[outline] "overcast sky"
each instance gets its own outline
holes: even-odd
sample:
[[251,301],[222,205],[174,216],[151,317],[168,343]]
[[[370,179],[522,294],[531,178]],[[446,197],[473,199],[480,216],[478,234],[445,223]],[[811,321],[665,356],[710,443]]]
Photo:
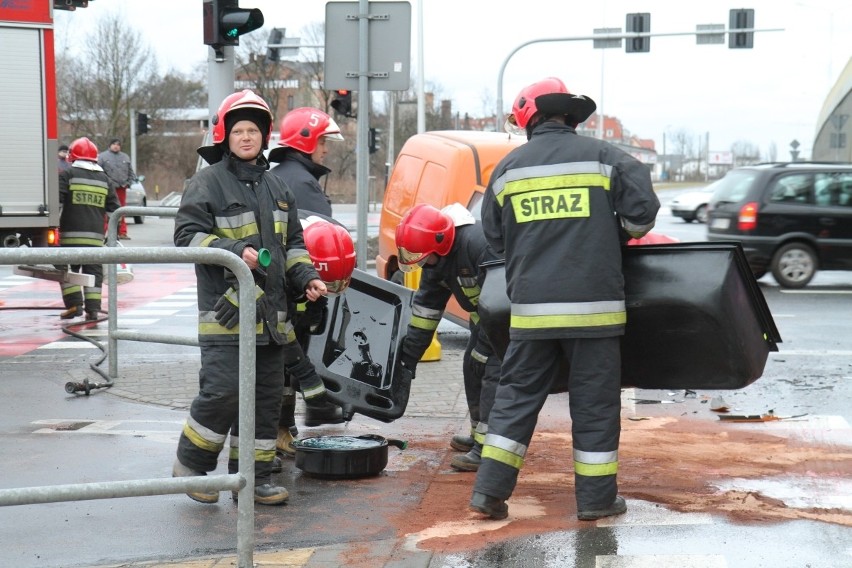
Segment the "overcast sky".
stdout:
[[[798,139],[802,156],[810,156],[817,120],[828,93],[852,55],[852,3],[848,0],[748,0],[738,3],[661,0],[576,2],[569,0],[423,0],[424,76],[427,86],[436,86],[441,98],[453,99],[454,110],[479,117],[495,113],[500,68],[505,64],[503,98],[506,111],[520,88],[551,74],[563,79],[571,91],[592,97],[605,114],[618,117],[632,134],[656,140],[657,151],[662,153],[664,132],[669,144],[678,130],[690,131],[697,139],[709,134],[710,150],[723,152],[739,139],[758,145],[765,158],[772,143],[776,144],[779,159],[789,159],[789,143]],[[88,8],[72,13],[56,11],[55,23],[59,37],[86,37],[85,29],[103,14],[124,14],[129,25],[140,30],[158,56],[161,66],[188,72],[206,62],[209,48],[203,44],[202,0],[92,0]],[[548,38],[573,38],[591,35],[595,28],[624,28],[626,12],[650,12],[652,33],[694,32],[697,24],[727,24],[729,8],[755,8],[755,28],[785,30],[755,33],[754,49],[733,50],[724,45],[697,45],[695,36],[652,37],[650,53],[627,53],[622,49],[593,49],[591,41],[540,42],[524,47],[509,58],[511,51],[527,41]],[[325,20],[325,0],[241,0],[240,6],[262,9],[267,27],[286,27],[288,36],[302,36],[306,26]],[[418,45],[417,30],[418,0],[412,0],[412,87],[416,87]]]

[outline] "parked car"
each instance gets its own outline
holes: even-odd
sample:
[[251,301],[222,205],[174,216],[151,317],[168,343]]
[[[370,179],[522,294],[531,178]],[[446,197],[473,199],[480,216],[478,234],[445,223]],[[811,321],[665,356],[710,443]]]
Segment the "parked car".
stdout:
[[681,218],[686,222],[698,221],[700,223],[706,223],[707,219],[707,211],[709,200],[715,189],[716,182],[711,184],[697,190],[681,193],[672,200],[669,205],[673,216]]
[[741,243],[753,273],[758,278],[770,271],[781,286],[788,288],[804,288],[819,270],[852,270],[852,164],[798,162],[763,164],[733,169],[718,183],[710,201],[707,238],[711,241],[737,241]]
[[[145,175],[141,175],[127,188],[126,195],[126,206],[132,206],[147,207],[147,195],[144,187],[141,183],[145,180]],[[138,215],[133,217],[135,224],[144,224],[145,216]]]

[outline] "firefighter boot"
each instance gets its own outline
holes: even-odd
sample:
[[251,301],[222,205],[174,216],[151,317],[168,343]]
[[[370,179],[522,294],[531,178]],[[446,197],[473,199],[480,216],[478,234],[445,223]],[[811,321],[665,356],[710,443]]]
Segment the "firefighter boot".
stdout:
[[304,420],[305,426],[310,427],[320,426],[324,424],[339,424],[345,422],[342,409],[341,407],[327,400],[315,401],[309,399],[305,401],[306,403]]
[[277,439],[276,442],[276,448],[283,456],[294,457],[296,450],[293,444],[298,434],[298,430],[296,426],[292,426],[285,428],[279,426]]
[[[278,486],[271,482],[268,482],[254,486],[254,500],[256,504],[273,505],[280,505],[285,503],[289,496],[287,489],[281,486]],[[238,491],[232,491],[232,497],[235,502],[238,502]]]
[[[184,477],[207,476],[206,472],[196,471],[186,466],[176,459],[173,468],[172,477]],[[207,492],[200,491],[196,492],[187,492],[187,496],[196,501],[207,504],[216,503],[219,498],[219,492],[215,491]]]
[[282,458],[277,454],[273,459],[271,467],[271,473],[275,474],[283,472],[283,462]]
[[450,445],[453,449],[463,452],[470,452],[473,448],[475,443],[474,438],[470,435],[462,435],[454,435],[451,440]]
[[455,456],[450,463],[451,467],[459,471],[469,471],[473,472],[477,471],[482,461],[481,457],[482,445],[475,442],[473,448],[465,454]]
[[508,507],[505,501],[479,492],[474,491],[469,505],[471,510],[479,512],[484,514],[495,520],[505,519],[508,515]]
[[75,305],[69,307],[60,314],[60,318],[63,320],[74,319],[74,318],[82,316],[84,313],[83,307],[80,305]]
[[592,510],[578,510],[577,516],[579,520],[598,520],[598,519],[610,516],[619,515],[625,513],[627,508],[624,498],[620,496],[616,496],[612,504],[608,507],[604,509]]

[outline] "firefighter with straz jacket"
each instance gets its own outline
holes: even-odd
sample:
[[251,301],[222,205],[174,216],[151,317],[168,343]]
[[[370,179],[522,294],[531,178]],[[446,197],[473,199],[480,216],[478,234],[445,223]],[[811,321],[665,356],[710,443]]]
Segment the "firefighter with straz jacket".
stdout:
[[[64,247],[102,247],[104,243],[105,214],[109,214],[119,208],[119,200],[103,169],[98,163],[98,149],[92,141],[84,137],[73,141],[69,147],[66,159],[70,167],[59,173],[59,189],[61,209],[60,220],[60,245]],[[103,272],[102,264],[87,264],[67,267],[71,270],[93,275],[95,279],[94,286],[83,288],[78,284],[61,283],[63,301],[66,309],[60,315],[61,319],[71,319],[85,315],[86,321],[97,321],[101,316]]]
[[551,77],[521,89],[507,122],[510,131],[526,132],[528,142],[510,152],[494,169],[482,203],[482,223],[486,238],[497,253],[504,253],[510,312],[510,340],[503,364],[470,507],[496,520],[508,516],[507,500],[513,492],[540,412],[562,360],[568,363],[569,408],[572,421],[573,459],[577,515],[580,520],[593,520],[626,512],[626,504],[617,489],[621,376],[620,339],[625,330],[626,314],[621,248],[630,237],[639,238],[652,229],[660,203],[653,190],[648,167],[609,143],[577,134],[575,128],[597,109],[592,99],[570,93],[561,80]]

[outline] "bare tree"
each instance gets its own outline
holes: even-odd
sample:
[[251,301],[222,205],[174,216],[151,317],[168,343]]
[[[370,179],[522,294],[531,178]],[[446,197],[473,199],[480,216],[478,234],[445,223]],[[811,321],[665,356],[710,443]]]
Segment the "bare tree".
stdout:
[[196,161],[195,151],[202,139],[199,125],[175,116],[174,109],[201,108],[206,106],[206,85],[202,78],[191,79],[173,71],[164,76],[159,73],[156,59],[139,32],[127,24],[121,15],[107,15],[101,18],[92,37],[75,51],[70,48],[57,51],[58,108],[61,119],[62,138],[67,141],[80,136],[88,136],[103,150],[111,137],[129,138],[131,120],[136,120],[135,111],[148,114],[150,133],[137,137],[137,170],[146,175],[148,190],[161,187],[166,191],[181,189],[184,180],[194,172]]
[[737,166],[748,165],[757,163],[761,161],[759,147],[748,141],[742,140],[738,140],[731,146],[731,150],[735,157],[736,163]]
[[132,109],[144,107],[147,100],[147,87],[157,79],[157,61],[152,51],[143,41],[139,32],[129,27],[121,15],[108,14],[99,21],[92,39],[82,46],[80,55],[71,57],[62,54],[57,60],[58,104],[65,114],[65,118],[75,135],[85,135],[95,140],[99,147],[105,147],[109,138],[115,136],[128,138]]

